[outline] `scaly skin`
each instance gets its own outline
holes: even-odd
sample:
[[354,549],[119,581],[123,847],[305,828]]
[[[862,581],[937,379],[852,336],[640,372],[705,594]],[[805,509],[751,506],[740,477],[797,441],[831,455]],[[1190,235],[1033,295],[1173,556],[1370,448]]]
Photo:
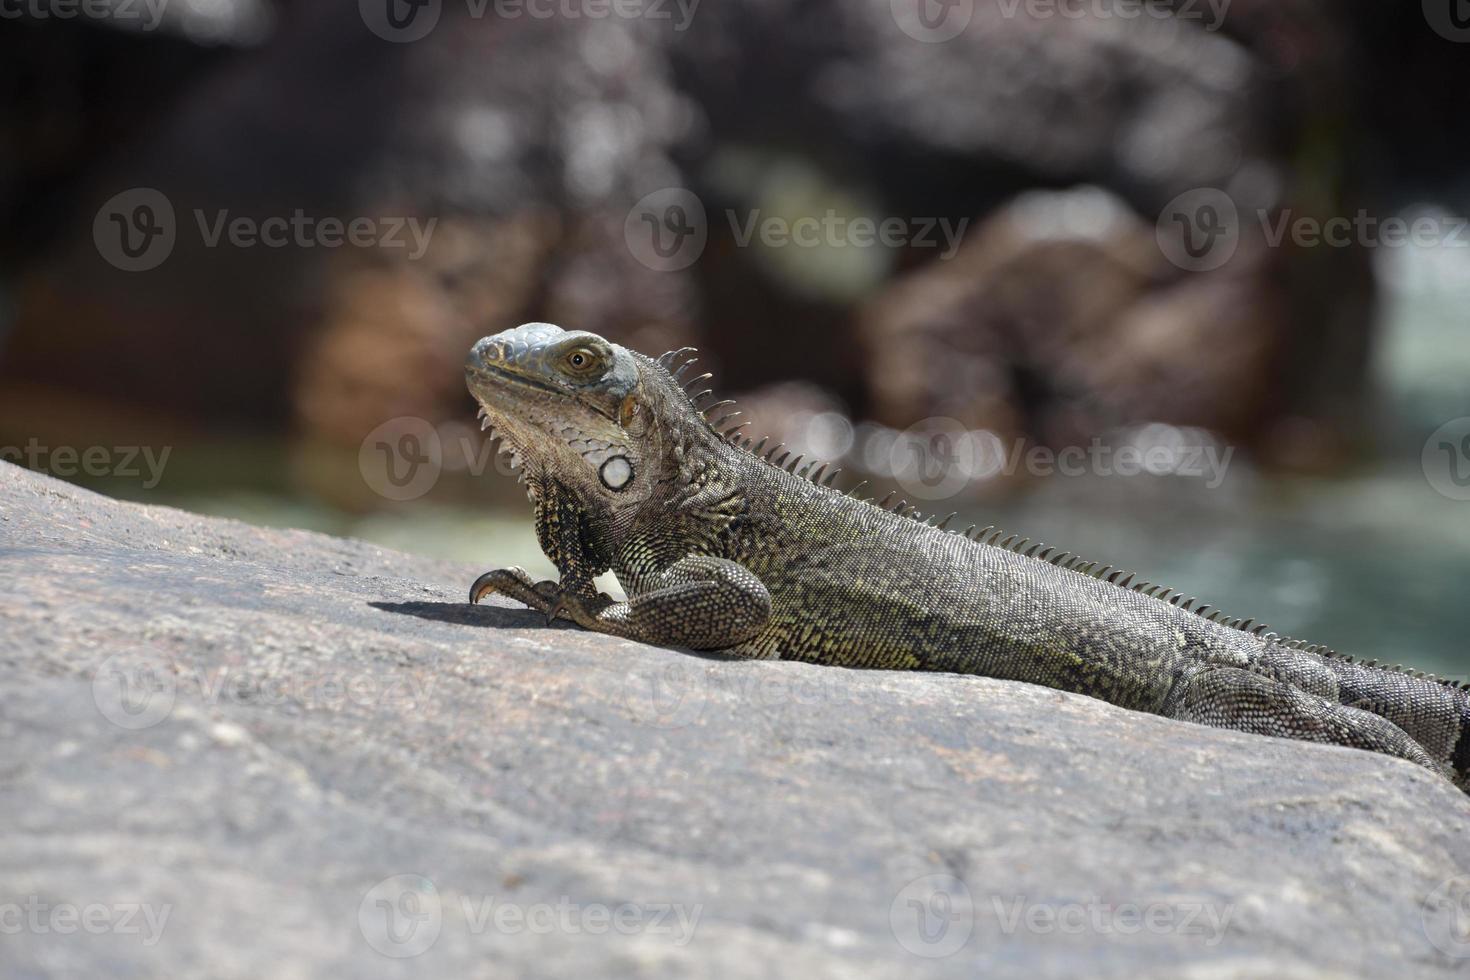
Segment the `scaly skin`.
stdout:
[[[523,465],[541,547],[560,571],[560,582],[532,582],[520,568],[488,572],[471,587],[471,602],[495,591],[590,629],[651,643],[852,667],[948,671],[1024,681],[1089,695],[1128,708],[1208,725],[1372,750],[1416,762],[1470,791],[1470,691],[1403,670],[1370,666],[1208,614],[1167,590],[1132,583],[1132,577],[990,533],[959,534],[919,521],[902,505],[892,511],[823,486],[820,472],[766,456],[704,417],[680,385],[679,351],[654,360],[590,334],[531,323],[477,342],[467,362],[467,383],[503,444]],[[630,597],[619,603],[595,591],[593,577],[613,570]]]

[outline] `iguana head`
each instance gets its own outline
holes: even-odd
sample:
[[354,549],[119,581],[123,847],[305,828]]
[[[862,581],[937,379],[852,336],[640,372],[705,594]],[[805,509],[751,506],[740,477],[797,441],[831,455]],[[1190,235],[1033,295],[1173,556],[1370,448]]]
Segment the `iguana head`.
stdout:
[[667,371],[650,359],[585,331],[568,331],[548,323],[530,323],[482,339],[473,346],[466,361],[467,388],[480,404],[487,423],[525,466],[530,493],[537,496],[549,479],[571,493],[588,509],[619,510],[652,498],[651,490],[670,465],[671,426],[682,410],[686,420],[699,418]]

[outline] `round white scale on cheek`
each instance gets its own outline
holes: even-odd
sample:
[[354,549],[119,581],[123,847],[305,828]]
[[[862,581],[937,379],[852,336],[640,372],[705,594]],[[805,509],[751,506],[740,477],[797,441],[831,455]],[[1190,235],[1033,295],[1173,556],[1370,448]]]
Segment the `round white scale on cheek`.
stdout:
[[622,456],[616,456],[610,458],[602,464],[599,470],[600,479],[607,488],[614,490],[620,490],[627,486],[633,477],[633,467],[627,458]]

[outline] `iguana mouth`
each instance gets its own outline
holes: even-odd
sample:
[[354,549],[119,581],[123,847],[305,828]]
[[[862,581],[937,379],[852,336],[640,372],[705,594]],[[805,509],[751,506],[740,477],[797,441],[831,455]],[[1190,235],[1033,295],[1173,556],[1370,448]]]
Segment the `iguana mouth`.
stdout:
[[484,363],[470,364],[466,370],[473,376],[477,375],[494,383],[508,383],[513,386],[521,386],[568,397],[569,392],[561,388]]
[[[575,396],[575,391],[532,378],[492,365],[480,362],[467,365],[467,372],[473,380],[484,380],[493,385],[501,385],[513,388],[518,387],[553,394],[563,398],[576,400],[597,414],[614,422],[618,421],[611,413],[595,405],[588,404]],[[472,393],[483,406],[486,402],[480,392],[472,389]]]

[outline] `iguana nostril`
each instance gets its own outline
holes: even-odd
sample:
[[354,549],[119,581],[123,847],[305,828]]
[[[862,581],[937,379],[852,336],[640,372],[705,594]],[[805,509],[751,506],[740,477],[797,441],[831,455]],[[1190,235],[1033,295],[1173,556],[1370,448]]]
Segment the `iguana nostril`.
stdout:
[[482,368],[494,358],[492,352],[494,345],[489,337],[481,339],[471,346],[466,359],[466,366]]

